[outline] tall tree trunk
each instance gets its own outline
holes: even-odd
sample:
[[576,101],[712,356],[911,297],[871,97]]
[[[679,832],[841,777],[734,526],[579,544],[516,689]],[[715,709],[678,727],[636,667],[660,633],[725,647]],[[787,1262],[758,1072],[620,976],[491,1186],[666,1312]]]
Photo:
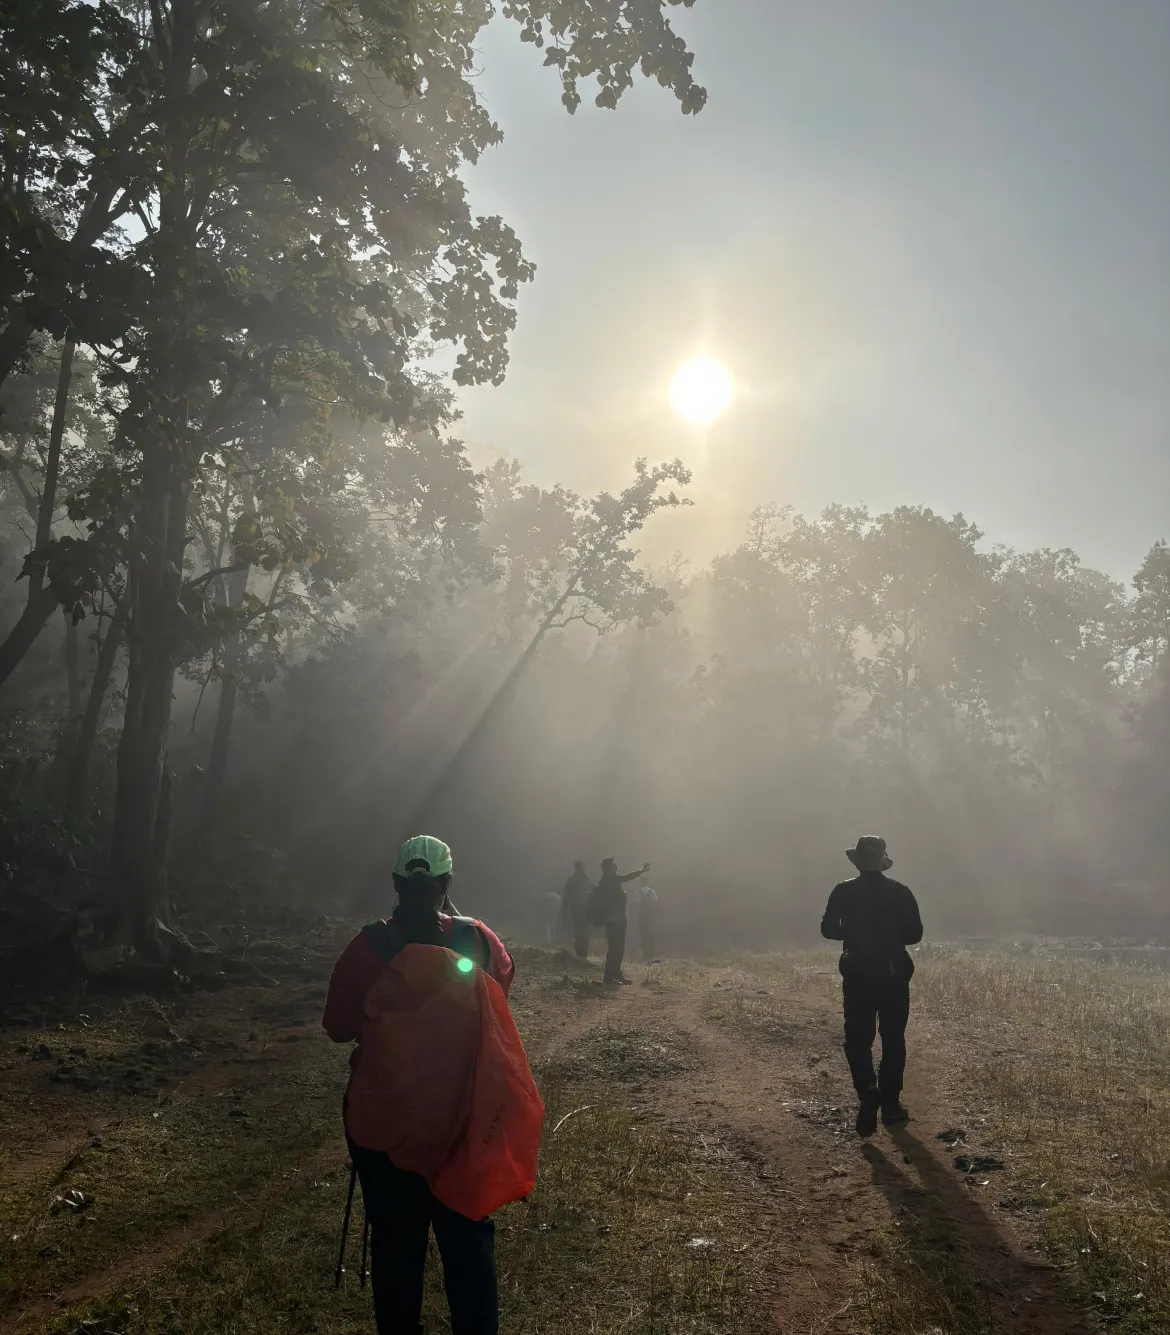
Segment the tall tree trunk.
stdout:
[[[181,652],[184,616],[181,605],[183,557],[186,544],[187,493],[167,462],[159,461],[146,470],[137,536],[138,550],[130,565],[129,618],[130,654],[125,721],[118,751],[114,828],[109,864],[101,895],[101,926],[104,936],[128,942],[147,958],[168,958],[173,938],[166,925],[168,916],[164,879],[159,874],[156,846],[175,676]],[[169,824],[169,808],[160,813]]]
[[80,675],[78,634],[77,625],[70,609],[64,609],[64,658],[66,675],[68,707],[67,716],[61,730],[51,768],[49,785],[53,801],[58,802],[62,800],[76,745],[82,710],[82,689]]
[[[222,681],[218,702],[215,727],[206,775],[206,789],[199,833],[207,834],[214,826],[219,800],[227,770],[232,730],[239,689],[239,676],[242,663],[242,646],[240,633],[236,631],[230,634],[225,642]],[[245,570],[228,576],[225,581],[228,607],[235,609],[241,606],[246,592],[249,572]]]
[[144,362],[158,368],[144,391],[144,410],[132,428],[142,459],[141,487],[132,536],[128,595],[124,602],[129,648],[126,713],[118,751],[114,825],[109,861],[99,897],[97,925],[106,939],[129,944],[145,960],[166,963],[175,959],[177,944],[191,948],[169,928],[165,878],[160,867],[159,841],[170,826],[170,783],[164,780],[175,674],[186,645],[186,617],[182,602],[193,441],[190,435],[188,394],[202,373],[192,367],[187,339],[196,337],[184,304],[189,288],[188,267],[196,263],[197,241],[188,188],[190,138],[194,123],[186,110],[203,6],[191,0],[172,3],[165,34],[155,33],[165,47],[162,61],[168,107],[160,156],[167,180],[157,204],[158,288],[162,302],[178,301],[151,322]]
[[207,768],[205,801],[202,816],[202,833],[208,833],[214,825],[228,764],[231,735],[238,696],[238,674],[240,658],[238,642],[225,647],[224,673],[218,702],[215,729]]
[[[43,551],[51,539],[60,467],[61,450],[65,428],[75,345],[70,337],[63,344],[43,488],[39,504],[34,552]],[[46,563],[38,560],[30,569],[27,602],[21,616],[0,647],[0,686],[9,677],[31,647],[57,604],[56,594],[45,585]]]
[[0,686],[4,683],[27,654],[54,610],[58,605],[57,597],[50,586],[36,590],[35,595],[31,592],[27,603],[16,623],[0,645]]
[[65,801],[65,813],[71,820],[79,820],[85,815],[88,792],[88,778],[93,748],[100,723],[104,703],[123,636],[121,620],[115,615],[101,645],[83,716],[78,731],[72,757]]
[[[73,338],[67,338],[63,344],[49,445],[46,458],[44,484],[38,514],[34,551],[43,551],[51,539],[60,469],[60,459],[68,408],[68,402],[75,348]],[[46,564],[42,560],[31,569],[29,577],[30,581],[29,602],[43,587],[46,572]]]
[[160,783],[157,814],[154,827],[151,852],[152,856],[152,874],[157,894],[164,910],[157,917],[162,920],[168,916],[168,858],[174,811],[174,778],[165,768]]
[[71,612],[67,609],[64,616],[65,626],[65,659],[69,712],[72,719],[79,719],[82,707],[82,687],[80,675],[79,649],[77,624]]

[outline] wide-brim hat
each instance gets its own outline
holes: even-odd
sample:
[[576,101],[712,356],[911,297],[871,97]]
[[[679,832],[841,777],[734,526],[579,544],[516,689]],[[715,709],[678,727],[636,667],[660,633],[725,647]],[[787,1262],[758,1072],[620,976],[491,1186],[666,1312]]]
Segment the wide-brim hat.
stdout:
[[875,836],[863,836],[858,839],[855,847],[846,850],[846,856],[859,871],[887,871],[893,864],[892,859],[887,855],[886,839]]

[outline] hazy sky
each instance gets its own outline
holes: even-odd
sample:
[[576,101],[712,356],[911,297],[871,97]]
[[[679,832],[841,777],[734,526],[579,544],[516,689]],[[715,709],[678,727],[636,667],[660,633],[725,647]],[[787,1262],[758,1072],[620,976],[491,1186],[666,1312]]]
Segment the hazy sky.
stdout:
[[[1127,580],[1152,541],[1170,530],[1170,0],[699,0],[695,11],[670,10],[696,53],[696,73],[711,97],[698,119],[684,117],[658,86],[640,85],[611,113],[586,105],[572,119],[560,109],[556,76],[501,22],[484,35],[482,90],[506,137],[469,175],[476,210],[504,214],[539,267],[536,282],[523,294],[507,384],[464,394],[465,434],[476,453],[507,452],[525,461],[533,478],[589,489],[620,484],[634,455],[682,456],[697,466],[696,511],[668,520],[658,539],[704,554],[732,538],[752,504],[775,499],[812,513],[831,500],[961,510],[993,539],[1015,545],[1073,545],[1087,561]],[[671,370],[695,350],[725,360],[741,385],[736,407],[703,439],[671,418],[663,393]]]

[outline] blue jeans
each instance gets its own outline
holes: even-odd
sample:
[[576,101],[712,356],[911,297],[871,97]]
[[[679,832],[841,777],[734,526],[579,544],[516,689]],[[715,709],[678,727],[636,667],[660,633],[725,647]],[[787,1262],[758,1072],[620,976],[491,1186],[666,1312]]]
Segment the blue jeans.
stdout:
[[349,1142],[350,1153],[359,1177],[366,1213],[371,1225],[370,1271],[378,1335],[420,1335],[425,1265],[430,1229],[434,1232],[443,1267],[444,1284],[450,1311],[452,1335],[498,1335],[498,1300],[492,1219],[473,1221],[436,1201],[424,1177],[397,1169],[384,1153],[366,1149]]

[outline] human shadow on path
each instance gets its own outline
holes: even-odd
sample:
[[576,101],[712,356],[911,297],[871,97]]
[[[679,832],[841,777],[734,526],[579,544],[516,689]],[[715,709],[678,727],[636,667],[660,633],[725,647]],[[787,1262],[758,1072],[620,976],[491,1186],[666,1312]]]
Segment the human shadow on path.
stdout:
[[890,1133],[898,1152],[892,1156],[870,1141],[861,1151],[870,1166],[875,1186],[884,1194],[915,1261],[975,1321],[971,1331],[1017,1332],[1029,1335],[1088,1335],[1093,1328],[1085,1313],[1063,1289],[1055,1269],[1045,1261],[1025,1255],[976,1194],[981,1188],[969,1187],[949,1163],[945,1163],[906,1126],[893,1128]]

